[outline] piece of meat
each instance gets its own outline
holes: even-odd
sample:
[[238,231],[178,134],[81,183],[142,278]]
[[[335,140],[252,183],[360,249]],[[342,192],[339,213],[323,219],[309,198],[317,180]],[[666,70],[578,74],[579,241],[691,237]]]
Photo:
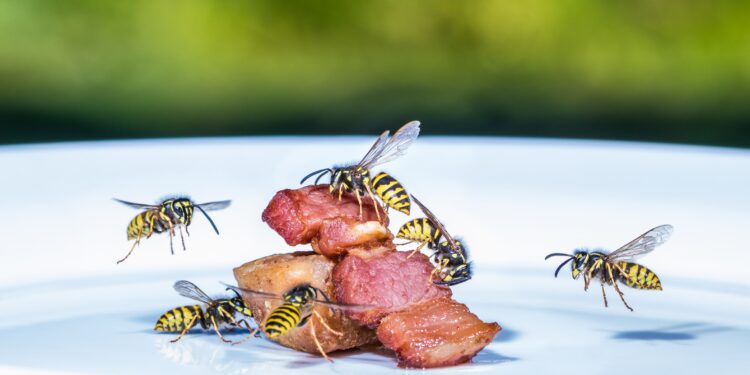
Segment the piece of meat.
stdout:
[[393,313],[384,318],[377,329],[377,335],[382,344],[395,351],[401,366],[417,368],[429,368],[456,365],[468,361],[493,340],[501,328],[497,323],[484,323],[464,305],[446,297],[441,297],[419,303],[405,310]]
[[[308,252],[297,253],[272,255],[246,263],[234,269],[234,275],[240,287],[268,293],[282,294],[297,285],[308,283],[324,291],[331,300],[335,301],[331,279],[331,272],[335,263],[324,256]],[[373,331],[344,316],[341,312],[333,312],[330,308],[319,304],[315,309],[332,329],[342,332],[343,336],[334,335],[317,322],[317,318],[310,317],[315,320],[315,329],[316,335],[326,353],[338,350],[350,349],[377,341]],[[315,354],[319,353],[311,335],[310,321],[304,326],[294,328],[275,339],[279,343],[293,349]],[[282,300],[255,298],[249,298],[245,295],[244,299],[252,311],[256,320],[262,328],[268,313],[282,303]]]
[[392,236],[386,227],[376,221],[361,222],[355,219],[338,217],[330,220],[323,220],[320,227],[318,236],[314,237],[312,241],[312,247],[318,253],[329,256],[333,256],[346,253],[350,248],[392,240]]
[[263,212],[262,219],[291,246],[313,242],[315,251],[328,256],[334,256],[345,252],[347,247],[360,245],[375,241],[391,240],[392,236],[387,227],[388,217],[381,211],[382,222],[378,221],[372,200],[368,197],[362,197],[362,218],[359,217],[359,205],[354,194],[344,193],[341,200],[329,192],[329,185],[313,185],[297,189],[287,189],[277,192]]
[[448,287],[435,285],[428,279],[434,267],[425,254],[417,253],[407,259],[411,251],[394,251],[391,243],[391,247],[385,246],[363,250],[351,250],[336,266],[333,271],[333,281],[336,299],[343,303],[379,306],[368,311],[346,312],[348,316],[374,329],[383,317],[392,312],[404,309],[415,303],[441,296],[451,297],[451,291]]

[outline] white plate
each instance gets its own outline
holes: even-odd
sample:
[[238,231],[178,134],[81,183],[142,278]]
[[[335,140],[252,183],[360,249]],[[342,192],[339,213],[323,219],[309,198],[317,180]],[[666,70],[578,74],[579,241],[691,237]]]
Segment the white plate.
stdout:
[[[465,236],[477,265],[475,279],[454,289],[455,297],[483,319],[500,323],[505,329],[468,365],[434,372],[511,373],[569,372],[630,373],[634,371],[742,373],[749,362],[745,354],[750,337],[748,260],[750,153],[736,150],[623,143],[422,137],[403,159],[383,166],[431,208],[453,233]],[[100,373],[253,373],[260,371],[322,373],[380,373],[397,370],[395,358],[379,353],[353,351],[334,355],[334,364],[257,339],[238,346],[224,345],[212,333],[192,334],[176,344],[167,342],[174,336],[150,331],[159,315],[171,307],[189,303],[170,288],[176,279],[190,279],[209,292],[221,293],[220,280],[232,282],[231,268],[254,258],[291,249],[258,218],[276,189],[294,187],[307,172],[338,162],[359,159],[372,140],[368,138],[253,138],[241,139],[84,143],[78,144],[0,147],[0,173],[4,176],[0,286],[0,372],[33,371]],[[598,288],[584,294],[580,280],[552,277],[557,260],[544,262],[544,254],[583,246],[615,248],[657,224],[672,223],[676,230],[670,241],[641,261],[661,276],[664,292],[625,290],[634,312],[627,311],[610,289],[610,308],[604,309]],[[136,212],[109,200],[114,197],[147,203],[166,193],[190,192],[197,201],[233,198],[233,206],[211,215],[222,233],[218,238],[200,216],[192,226],[187,251],[170,256],[167,237],[157,236],[146,241],[121,266],[114,263],[128,250],[124,227]],[[392,216],[392,230],[407,219],[396,212]]]

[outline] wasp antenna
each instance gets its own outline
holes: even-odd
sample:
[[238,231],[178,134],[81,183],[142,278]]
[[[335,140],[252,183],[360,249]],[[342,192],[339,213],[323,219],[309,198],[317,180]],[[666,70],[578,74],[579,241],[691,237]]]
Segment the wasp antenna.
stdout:
[[230,291],[230,290],[236,294],[238,298],[239,297],[242,298],[242,297],[239,292],[235,289],[231,287],[228,287],[227,286],[226,291]]
[[193,205],[196,207],[200,210],[207,219],[218,236],[219,232],[215,224],[208,214],[203,209],[200,205]]
[[573,256],[569,254],[563,253],[552,253],[548,255],[544,258],[546,260],[550,258],[550,257],[557,256],[565,256],[570,257],[572,258]]
[[554,274],[555,278],[557,278],[559,272],[562,268],[564,266],[569,262],[573,260],[574,258],[575,257],[570,257],[570,258],[561,263],[556,270]]
[[322,168],[324,169],[317,170],[305,176],[300,182],[300,184],[302,184],[308,179],[313,176],[317,174],[320,174],[316,180],[316,185],[319,178],[320,178],[327,173],[331,173],[333,169],[327,168]]
[[314,289],[323,297],[326,302],[331,303],[332,303],[328,296],[320,289],[315,287],[311,287]]
[[318,184],[320,179],[324,176],[329,173],[332,173],[332,170],[329,169],[325,171],[324,172],[319,174],[315,180],[315,185],[317,185]]

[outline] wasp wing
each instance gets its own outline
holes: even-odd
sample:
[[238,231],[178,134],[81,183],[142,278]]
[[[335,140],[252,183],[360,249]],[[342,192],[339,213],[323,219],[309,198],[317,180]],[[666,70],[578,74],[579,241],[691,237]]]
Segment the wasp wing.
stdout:
[[452,249],[458,253],[461,251],[455,240],[453,238],[445,229],[443,225],[429,209],[424,206],[413,194],[411,197],[414,201],[420,208],[427,217],[446,239],[449,243]]
[[358,164],[363,166],[367,165],[377,158],[381,155],[383,150],[388,143],[390,131],[387,130],[382,133],[371,147],[366,154]]
[[132,208],[141,209],[151,209],[160,207],[159,205],[145,204],[135,203],[118,199],[113,197],[113,201],[114,200],[128,206]]
[[650,252],[668,240],[673,230],[672,225],[661,225],[650,230],[623,246],[611,253],[607,256],[608,260],[613,261],[617,260],[632,259],[642,256]]
[[200,206],[203,210],[207,211],[211,211],[224,209],[231,205],[231,200],[222,200],[224,201],[206,202],[208,203],[195,204],[195,206]]
[[211,202],[200,204],[194,204],[195,207],[199,209],[209,222],[212,227],[218,236],[219,233],[218,229],[213,221],[206,211],[217,210],[225,208],[229,206],[232,200],[226,200],[224,201]]
[[369,169],[373,167],[390,161],[402,156],[413,142],[418,137],[420,130],[420,121],[413,121],[404,125],[392,136],[388,138],[388,132],[384,132],[376,142],[368,153],[359,164],[364,167]]
[[175,283],[173,287],[179,294],[185,297],[193,299],[205,303],[210,303],[215,301],[210,297],[198,287],[190,281],[184,280],[180,280]]
[[239,293],[244,297],[251,299],[273,299],[282,300],[284,299],[283,295],[276,294],[258,291],[250,289],[244,288],[239,287],[228,284],[222,282],[227,288],[235,291]]
[[332,309],[337,310],[345,310],[351,312],[365,312],[377,307],[379,307],[375,305],[357,304],[348,304],[335,302],[316,299],[314,303],[324,305]]
[[[269,299],[284,300],[284,296],[279,294],[268,293],[245,288],[242,288],[228,284],[222,283],[224,285],[229,289],[231,289],[239,293],[244,297],[251,299]],[[349,304],[340,303],[318,299],[314,299],[316,304],[321,304],[334,309],[339,309],[356,312],[366,311],[378,306],[371,305]]]

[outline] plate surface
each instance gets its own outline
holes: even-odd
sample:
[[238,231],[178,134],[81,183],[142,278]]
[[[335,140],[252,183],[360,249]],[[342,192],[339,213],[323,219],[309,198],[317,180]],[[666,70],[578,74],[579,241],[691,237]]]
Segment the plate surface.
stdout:
[[[629,374],[642,368],[653,372],[742,373],[750,362],[744,354],[750,338],[750,279],[747,275],[750,219],[750,172],[750,152],[727,149],[604,142],[422,137],[401,160],[382,166],[436,213],[452,233],[465,237],[476,265],[476,278],[453,289],[455,297],[486,321],[498,321],[504,329],[470,364],[433,371],[437,373],[573,373],[585,368],[591,373]],[[313,169],[360,158],[373,139],[348,138],[267,138],[83,143],[0,147],[0,170],[4,178],[0,293],[0,372],[121,373],[253,373],[260,371],[322,373],[371,373],[400,372],[393,357],[380,352],[351,351],[334,355],[335,364],[258,339],[234,347],[222,343],[211,333],[193,333],[174,345],[168,342],[173,336],[150,331],[159,315],[171,307],[191,303],[170,289],[175,279],[190,279],[210,293],[222,293],[220,281],[233,282],[231,268],[264,255],[306,249],[302,246],[291,249],[260,220],[260,213],[273,194],[281,188],[298,186],[299,179]],[[557,280],[552,275],[558,262],[542,260],[547,253],[583,247],[615,249],[653,226],[666,223],[676,226],[671,240],[641,261],[662,278],[664,292],[624,291],[635,312],[628,312],[609,288],[610,308],[603,307],[599,288],[587,292],[563,270]],[[211,214],[222,234],[217,237],[203,218],[197,217],[186,240],[188,249],[170,255],[168,237],[158,235],[144,242],[123,265],[114,263],[128,251],[124,228],[137,211],[113,202],[112,197],[149,204],[165,194],[187,193],[198,201],[234,199],[230,208]],[[390,229],[395,230],[407,217],[393,212]]]

